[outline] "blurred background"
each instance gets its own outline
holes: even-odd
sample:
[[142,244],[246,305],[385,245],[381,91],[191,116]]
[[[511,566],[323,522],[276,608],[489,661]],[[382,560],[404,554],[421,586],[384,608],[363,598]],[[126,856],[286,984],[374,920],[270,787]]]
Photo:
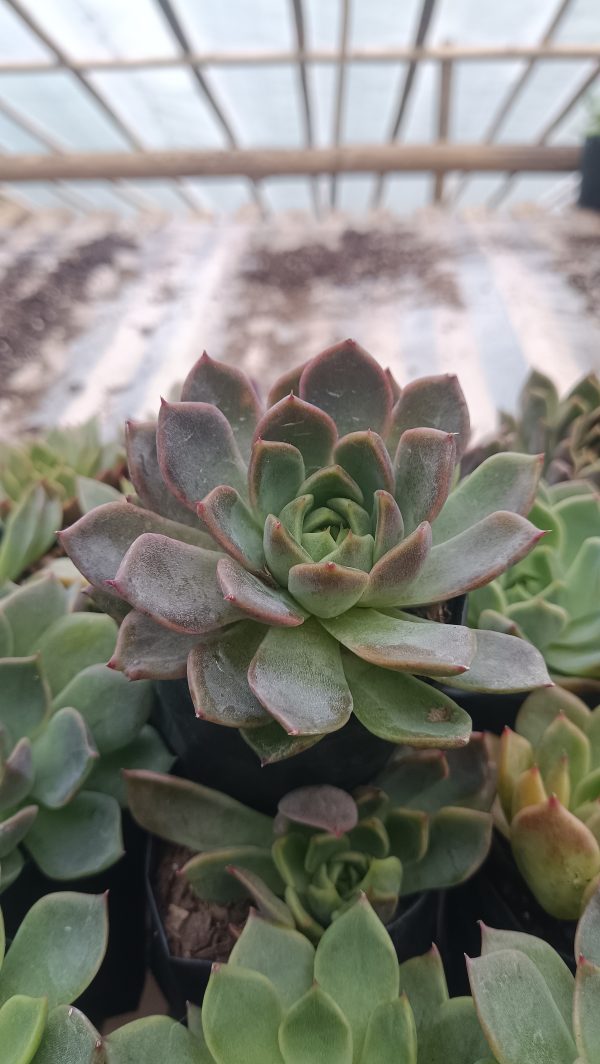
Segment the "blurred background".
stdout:
[[584,141],[591,167],[589,208],[600,205],[600,6],[597,0],[507,0],[499,5],[467,0],[82,0],[0,0],[0,434],[81,420],[100,410],[108,426],[151,411],[203,350],[243,366],[262,385],[293,364],[346,335],[353,335],[403,381],[422,373],[458,371],[470,403],[477,435],[493,427],[497,406],[511,410],[531,365],[546,370],[563,389],[600,364],[600,215],[577,208]]

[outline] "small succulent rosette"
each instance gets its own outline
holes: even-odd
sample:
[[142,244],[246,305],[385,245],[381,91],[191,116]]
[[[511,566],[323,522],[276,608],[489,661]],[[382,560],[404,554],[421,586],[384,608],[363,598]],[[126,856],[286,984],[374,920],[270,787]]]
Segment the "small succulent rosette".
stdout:
[[401,390],[371,357],[351,340],[322,353],[275,384],[264,410],[253,387],[240,371],[203,356],[188,375],[180,403],[163,403],[158,422],[128,425],[129,473],[138,495],[133,501],[99,506],[61,537],[68,554],[92,584],[128,604],[112,664],[132,678],[186,676],[199,718],[239,729],[265,763],[302,751],[344,725],[353,711],[366,728],[388,741],[419,746],[450,746],[468,741],[471,719],[449,698],[418,677],[434,678],[468,690],[518,691],[549,682],[542,658],[531,645],[501,633],[442,623],[445,602],[489,581],[528,553],[542,533],[526,517],[535,496],[540,464],[537,458],[513,454],[495,456],[455,488],[456,464],[469,438],[469,415],[457,379],[449,375],[416,380]]
[[548,913],[560,919],[576,920],[600,880],[600,705],[592,712],[575,694],[557,688],[529,695],[518,714],[515,731],[506,728],[500,741],[498,789],[502,813],[500,824],[509,838],[516,863],[538,901]]

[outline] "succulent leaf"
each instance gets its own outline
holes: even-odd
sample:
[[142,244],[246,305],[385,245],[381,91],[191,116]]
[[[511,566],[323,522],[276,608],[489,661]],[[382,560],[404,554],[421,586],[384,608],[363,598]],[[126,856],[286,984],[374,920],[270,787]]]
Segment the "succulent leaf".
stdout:
[[143,506],[161,516],[182,524],[197,527],[196,515],[169,490],[163,479],[158,460],[155,422],[144,422],[126,421],[126,444],[129,476]]
[[212,404],[220,410],[230,424],[241,452],[245,455],[249,454],[254,431],[261,412],[261,408],[256,392],[245,374],[235,367],[226,365],[211,359],[205,352],[191,369],[182,387],[181,399],[186,402]]
[[299,450],[303,458],[307,475],[329,464],[337,435],[335,423],[324,411],[290,393],[286,398],[282,399],[269,409],[261,418],[255,431],[254,440],[271,440],[290,444]]
[[327,349],[305,366],[300,379],[299,397],[327,412],[335,423],[340,435],[362,429],[371,429],[378,433],[385,430],[392,407],[392,390],[385,373],[371,356],[353,340],[346,340]]
[[271,513],[278,513],[299,494],[305,493],[300,490],[305,480],[305,470],[303,458],[299,450],[290,444],[258,439],[253,447],[248,472],[249,500],[254,509],[263,520]]
[[445,433],[435,429],[415,428],[405,431],[400,439],[394,460],[395,484],[395,497],[401,509],[406,533],[410,532],[424,521],[432,522],[442,510],[450,491],[456,463],[456,438],[450,433]]
[[187,635],[167,629],[147,615],[136,610],[131,610],[126,616],[120,626],[115,649],[109,663],[111,668],[118,669],[132,680],[147,678],[175,679],[185,677],[187,673],[188,654],[199,642],[198,635]]
[[[212,489],[221,484],[227,484],[242,494],[246,491],[246,475],[245,468],[230,425],[226,418],[218,408],[207,403],[185,402],[171,404],[163,401],[159,415],[157,433],[157,452],[160,471],[167,486],[177,499],[190,509],[195,510],[196,506]],[[181,463],[181,454],[186,454],[187,462]]]

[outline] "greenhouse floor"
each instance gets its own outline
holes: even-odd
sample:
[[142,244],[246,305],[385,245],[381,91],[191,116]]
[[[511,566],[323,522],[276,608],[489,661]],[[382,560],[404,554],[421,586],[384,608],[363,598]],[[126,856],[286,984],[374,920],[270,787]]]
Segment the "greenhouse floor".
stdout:
[[600,217],[582,212],[547,214],[532,208],[515,215],[476,213],[454,216],[431,209],[404,223],[380,214],[367,223],[336,217],[319,224],[299,215],[266,222],[144,216],[125,219],[107,215],[25,214],[5,205],[0,212],[0,436],[19,429],[79,421],[99,411],[111,427],[128,417],[153,413],[160,394],[167,394],[205,347],[211,355],[244,367],[262,387],[291,365],[345,336],[354,336],[403,382],[417,375],[455,370],[460,376],[478,436],[493,426],[495,404],[511,410],[530,366],[540,367],[565,388],[587,371],[600,368]]

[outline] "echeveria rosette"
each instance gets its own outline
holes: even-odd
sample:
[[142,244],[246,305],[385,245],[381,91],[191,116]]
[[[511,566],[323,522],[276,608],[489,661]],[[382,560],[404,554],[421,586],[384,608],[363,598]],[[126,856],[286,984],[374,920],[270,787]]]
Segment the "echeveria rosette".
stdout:
[[500,741],[498,772],[498,788],[501,810],[497,814],[500,827],[509,839],[517,866],[540,904],[555,918],[574,920],[580,915],[591,893],[600,882],[600,705],[593,712],[576,695],[557,686],[551,690],[532,693],[523,704],[516,719],[516,731],[506,728]]
[[469,597],[469,623],[479,628],[505,632],[528,640],[540,650],[553,677],[561,685],[584,690],[600,680],[600,614],[598,607],[600,588],[600,498],[591,485],[584,481],[570,481],[549,486],[541,483],[529,520],[549,532],[530,554],[487,585],[474,591]]
[[522,516],[531,507],[538,478],[539,460],[520,455],[497,455],[452,492],[456,462],[468,440],[470,420],[457,378],[447,375],[416,380],[400,391],[372,358],[352,340],[330,348],[273,387],[264,413],[253,387],[240,371],[202,357],[185,380],[181,403],[163,403],[157,424],[128,425],[129,472],[137,493],[137,502],[100,506],[62,535],[66,551],[94,586],[109,590],[133,608],[124,619],[113,664],[131,677],[187,678],[198,717],[238,729],[266,763],[308,747],[346,723],[352,711],[369,730],[388,741],[440,747],[467,742],[470,719],[453,701],[415,676],[450,680],[455,687],[488,690],[524,690],[549,682],[542,659],[532,647],[503,635],[439,623],[407,611],[442,603],[492,579],[530,550],[541,532]]
[[103,871],[122,856],[121,807],[126,802],[121,768],[138,766],[167,771],[173,761],[155,730],[147,723],[152,707],[151,684],[130,685],[122,674],[109,670],[105,663],[116,643],[117,625],[106,615],[73,610],[71,593],[51,574],[40,576],[0,598],[0,892],[15,881],[25,864],[25,851],[48,877],[60,880],[81,878]]
[[467,746],[446,751],[399,749],[374,783],[351,794],[330,785],[311,785],[291,791],[281,800],[274,820],[241,804],[226,795],[190,781],[143,771],[126,772],[130,811],[141,826],[164,839],[196,851],[181,870],[198,896],[223,905],[251,895],[263,916],[286,926],[295,927],[317,942],[328,925],[350,907],[362,892],[385,924],[393,919],[401,896],[450,887],[467,879],[481,864],[489,851],[492,823],[489,811],[495,795],[495,770],[484,736],[475,735]]
[[598,1005],[600,998],[600,892],[596,891],[578,924],[575,936],[575,977],[561,956],[545,941],[529,934],[483,927],[481,956],[467,961],[473,1000],[481,1026],[493,1055],[489,1060],[504,1064],[596,1064],[600,1058],[600,1016]]
[[214,964],[201,1009],[188,1005],[188,1031],[163,1017],[139,1020],[115,1031],[106,1040],[110,1064],[144,1060],[145,1064],[161,1064],[167,1058],[175,1064],[294,1064],[418,1064],[486,1064],[487,1046],[470,997],[450,999],[440,956],[434,946],[428,953],[399,965],[392,942],[364,896],[328,928],[316,947],[294,929],[276,926],[252,913],[226,964]]

